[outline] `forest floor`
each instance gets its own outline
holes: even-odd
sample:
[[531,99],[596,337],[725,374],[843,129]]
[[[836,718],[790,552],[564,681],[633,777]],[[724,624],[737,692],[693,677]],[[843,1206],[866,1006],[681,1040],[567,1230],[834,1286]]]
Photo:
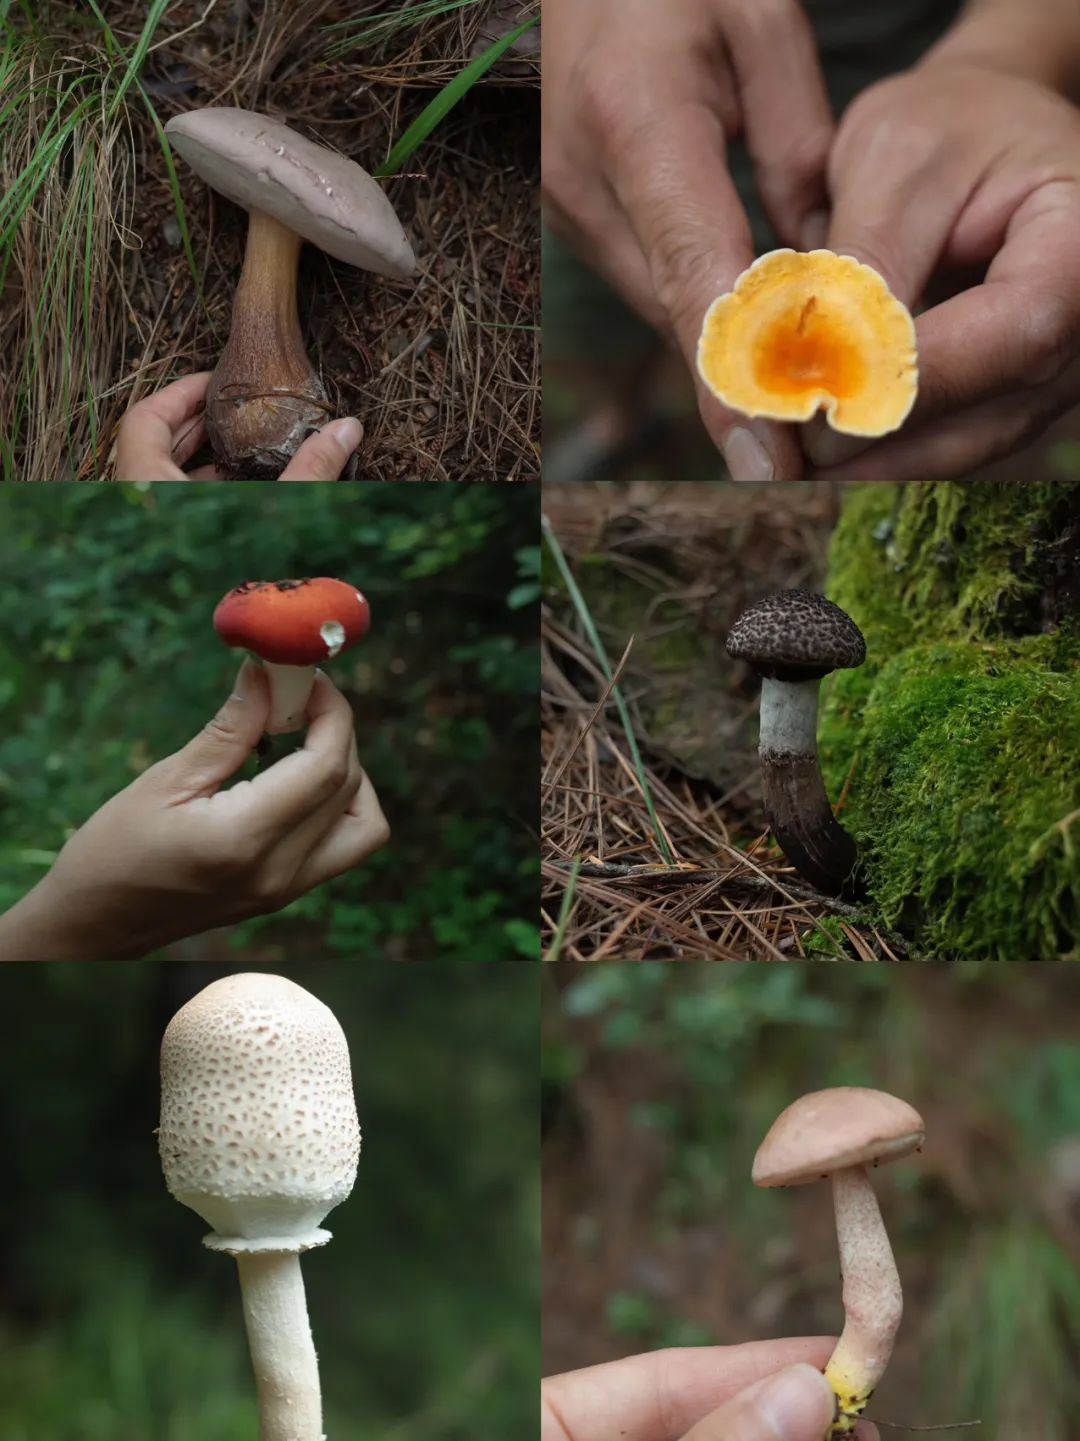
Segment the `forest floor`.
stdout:
[[[4,304],[0,313],[0,434],[7,436],[0,473],[24,480],[108,478],[117,423],[130,404],[183,374],[213,367],[225,342],[246,233],[244,212],[215,196],[179,159],[167,160],[159,129],[177,112],[217,104],[267,112],[375,170],[435,94],[514,23],[537,12],[535,0],[406,3],[330,0],[181,0],[151,7],[126,2],[102,5],[107,29],[83,6],[55,3],[38,8],[32,27],[14,12],[6,78],[11,100],[0,152],[0,187],[18,202],[0,233]],[[539,466],[539,81],[536,60],[510,52],[446,117],[386,189],[418,254],[416,282],[386,281],[305,248],[300,268],[301,321],[311,356],[326,382],[336,414],[358,414],[366,425],[359,470],[365,480],[535,479]],[[42,183],[24,205],[27,177]],[[148,36],[149,13],[156,8],[161,18]]]

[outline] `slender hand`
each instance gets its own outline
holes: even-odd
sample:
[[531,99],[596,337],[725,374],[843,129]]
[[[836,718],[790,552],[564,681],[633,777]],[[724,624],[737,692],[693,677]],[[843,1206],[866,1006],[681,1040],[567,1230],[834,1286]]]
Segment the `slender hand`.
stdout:
[[[834,1344],[826,1338],[799,1338],[734,1346],[664,1350],[549,1378],[542,1389],[541,1441],[681,1441],[822,1441],[835,1414],[835,1396],[821,1373]],[[878,1430],[870,1423],[860,1421],[855,1441],[878,1441]]]
[[221,789],[248,759],[262,735],[270,704],[266,678],[260,667],[248,660],[240,670],[234,692],[215,717],[180,751],[154,765],[97,811],[68,841],[46,878],[0,919],[0,961],[116,959],[142,955],[173,940],[278,909],[318,885],[353,868],[388,841],[389,830],[373,788],[358,759],[350,705],[325,675],[318,673],[307,710],[308,726],[303,747],[250,780]]
[[[762,200],[783,243],[800,249],[822,244],[826,228],[824,170],[833,128],[812,34],[799,0],[545,0],[543,139],[546,212],[549,223],[653,325],[676,340],[696,378],[696,345],[705,310],[755,258],[749,225],[726,164],[726,141],[738,131],[746,135]],[[795,431],[736,417],[698,383],[701,415],[736,480],[799,479],[803,462]]]
[[[224,475],[211,465],[186,474],[182,468],[207,440],[204,407],[211,372],[203,372],[180,379],[136,403],[123,417],[117,438],[116,480],[136,482],[222,480]],[[360,443],[363,432],[360,422],[350,417],[330,422],[304,442],[280,477],[282,481],[333,481],[339,479],[349,459]]]

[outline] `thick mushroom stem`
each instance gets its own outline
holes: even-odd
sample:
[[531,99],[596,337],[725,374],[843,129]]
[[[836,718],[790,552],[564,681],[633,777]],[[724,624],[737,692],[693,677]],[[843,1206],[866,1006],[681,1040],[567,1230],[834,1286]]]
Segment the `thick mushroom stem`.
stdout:
[[264,667],[268,677],[271,699],[271,708],[265,730],[268,735],[282,734],[298,730],[302,725],[304,713],[313,686],[316,668],[312,666],[291,666],[265,661]]
[[833,1174],[832,1186],[843,1283],[844,1329],[824,1373],[838,1398],[838,1415],[829,1434],[833,1437],[852,1433],[870,1397],[886,1369],[902,1315],[902,1287],[876,1198],[864,1167],[849,1167]]
[[230,336],[209,384],[206,411],[208,432],[216,459],[228,472],[249,479],[276,479],[311,430],[326,422],[330,413],[325,390],[306,353],[299,322],[296,287],[302,238],[268,214],[251,211],[243,271],[234,299]]
[[766,677],[762,682],[759,743],[764,801],[769,824],[782,850],[802,876],[825,894],[857,898],[863,891],[855,874],[859,855],[854,840],[834,816],[821,773],[816,740],[819,680],[784,680]]
[[309,1324],[299,1256],[296,1252],[260,1252],[236,1255],[245,1320],[257,1390],[260,1416],[260,1441],[323,1441],[321,1396],[316,1354]]

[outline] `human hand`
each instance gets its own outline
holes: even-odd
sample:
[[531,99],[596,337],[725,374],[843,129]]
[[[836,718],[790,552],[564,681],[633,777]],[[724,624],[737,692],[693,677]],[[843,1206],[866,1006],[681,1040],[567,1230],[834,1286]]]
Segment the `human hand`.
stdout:
[[921,382],[917,402],[901,432],[871,444],[812,425],[803,441],[822,478],[850,481],[954,480],[1028,443],[1080,398],[1080,250],[1080,114],[1048,87],[976,59],[942,52],[910,72],[888,79],[860,95],[841,121],[829,168],[833,208],[827,246],[865,261],[883,274],[895,293],[913,309],[941,267],[987,267],[983,281],[926,310],[916,320]]
[[721,405],[696,376],[696,347],[705,310],[755,258],[750,227],[726,166],[726,140],[740,130],[746,137],[763,203],[783,243],[804,250],[823,243],[826,224],[825,164],[834,129],[811,30],[799,0],[589,0],[546,0],[544,11],[544,179],[547,216],[552,228],[659,330],[675,337],[694,376],[702,418],[737,480],[799,479],[804,465],[795,430],[737,416]]
[[[541,1441],[643,1441],[823,1441],[835,1411],[835,1396],[821,1373],[835,1343],[823,1338],[802,1338],[724,1347],[676,1348],[628,1358],[547,1379],[542,1390]],[[856,1441],[878,1441],[877,1427],[861,1421],[855,1433]]]
[[117,959],[142,955],[175,939],[279,909],[316,886],[354,867],[387,842],[390,833],[374,790],[358,759],[350,705],[327,677],[318,672],[306,713],[309,725],[302,747],[251,779],[221,788],[245,763],[262,736],[270,704],[266,675],[250,659],[241,667],[233,694],[206,727],[181,750],[154,765],[97,811],[66,844],[44,880],[0,920],[0,960]]
[[[203,372],[182,378],[137,402],[124,416],[118,431],[115,471],[117,481],[170,481],[225,480],[224,474],[214,466],[205,466],[186,474],[181,467],[202,447],[207,437],[203,408],[212,372]],[[283,481],[337,481],[362,438],[364,428],[352,417],[331,421],[302,444],[279,479]]]

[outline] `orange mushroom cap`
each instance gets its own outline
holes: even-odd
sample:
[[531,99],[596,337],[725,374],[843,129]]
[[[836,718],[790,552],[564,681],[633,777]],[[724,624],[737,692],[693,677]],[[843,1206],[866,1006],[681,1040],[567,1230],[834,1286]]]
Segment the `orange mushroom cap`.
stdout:
[[877,438],[899,428],[909,413],[917,394],[918,372],[914,322],[907,308],[892,294],[881,275],[856,259],[820,249],[805,254],[782,248],[762,256],[739,276],[732,291],[717,298],[706,313],[698,347],[698,370],[706,385],[725,405],[744,414],[789,422],[806,422],[821,408],[834,431]]
[[270,582],[248,581],[229,592],[216,608],[212,622],[220,636],[229,646],[246,648],[270,663],[293,666],[319,665],[364,638],[370,623],[370,607],[365,597],[351,585],[338,579],[319,578]]

